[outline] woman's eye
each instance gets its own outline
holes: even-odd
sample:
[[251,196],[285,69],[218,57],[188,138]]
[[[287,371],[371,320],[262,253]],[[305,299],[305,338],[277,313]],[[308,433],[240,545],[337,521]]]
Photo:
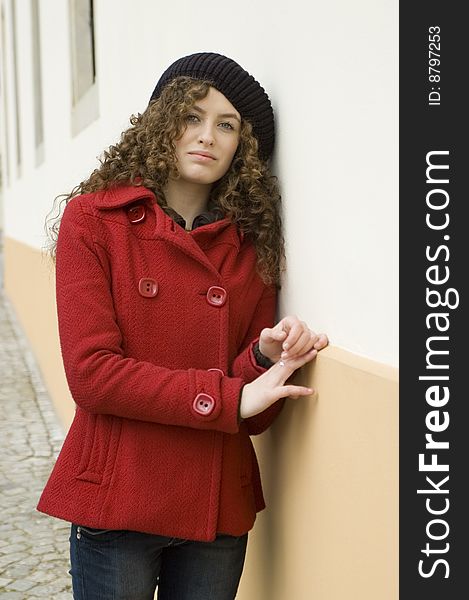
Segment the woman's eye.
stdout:
[[224,123],[220,123],[221,127],[229,130],[234,130],[234,128],[231,123],[227,122],[222,122]]
[[186,121],[189,122],[198,122],[199,118],[197,115],[193,114],[188,114],[186,117]]

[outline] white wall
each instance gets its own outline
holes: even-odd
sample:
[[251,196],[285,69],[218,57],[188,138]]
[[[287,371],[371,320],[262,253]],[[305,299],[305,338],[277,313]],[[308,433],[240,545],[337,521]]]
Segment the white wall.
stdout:
[[[4,190],[6,235],[39,249],[44,244],[43,222],[55,195],[68,191],[96,166],[96,157],[128,126],[130,113],[143,111],[160,74],[175,58],[198,51],[214,51],[231,56],[258,79],[270,95],[276,115],[278,136],[273,166],[282,184],[289,269],[283,290],[281,312],[297,313],[315,329],[327,332],[333,344],[396,367],[398,359],[398,249],[398,174],[397,170],[398,92],[397,86],[398,0],[328,0],[294,0],[283,2],[240,0],[235,3],[221,3],[217,0],[164,2],[102,0],[94,3],[100,118],[75,138],[70,138],[70,112],[71,94],[68,28],[68,2],[40,1],[45,143],[45,163],[35,168],[29,5],[29,0],[18,0],[20,100],[23,159],[21,180],[16,177],[14,154],[10,156],[10,186]],[[9,114],[9,134],[11,139],[14,122]]]

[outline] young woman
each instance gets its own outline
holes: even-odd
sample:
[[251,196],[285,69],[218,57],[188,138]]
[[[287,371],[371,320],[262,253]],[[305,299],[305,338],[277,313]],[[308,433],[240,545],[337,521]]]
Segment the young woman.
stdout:
[[[242,571],[248,534],[258,512],[264,508],[258,465],[249,435],[262,433],[280,412],[285,396],[308,396],[313,390],[287,383],[287,379],[328,343],[325,335],[317,335],[301,320],[289,315],[274,325],[276,298],[284,256],[278,187],[268,168],[274,140],[274,121],[270,100],[258,82],[233,60],[215,53],[201,53],[177,59],[160,78],[145,112],[131,118],[131,127],[104,154],[99,167],[67,196],[56,247],[57,303],[62,354],[69,386],[77,407],[75,417],[37,509],[71,522],[71,572],[75,599],[151,600],[157,586],[159,600],[234,599]],[[58,221],[52,227],[53,240],[57,239]]]

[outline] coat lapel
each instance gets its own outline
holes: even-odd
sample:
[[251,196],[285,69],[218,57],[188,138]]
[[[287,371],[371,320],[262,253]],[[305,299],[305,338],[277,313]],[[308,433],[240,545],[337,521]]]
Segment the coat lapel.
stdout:
[[95,207],[101,210],[109,210],[123,207],[141,201],[156,213],[154,239],[163,239],[177,247],[188,256],[202,264],[220,279],[221,275],[210,261],[205,251],[215,244],[227,244],[234,247],[235,251],[239,252],[242,237],[239,233],[236,225],[225,218],[197,228],[189,232],[184,231],[158,204],[154,193],[145,187],[137,186],[119,186],[97,192],[94,199]]

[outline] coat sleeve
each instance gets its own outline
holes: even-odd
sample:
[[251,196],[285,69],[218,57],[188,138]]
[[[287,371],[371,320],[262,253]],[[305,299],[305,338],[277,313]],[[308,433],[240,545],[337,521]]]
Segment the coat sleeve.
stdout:
[[75,198],[66,206],[61,223],[57,248],[56,273],[57,308],[61,348],[65,371],[71,394],[77,405],[88,412],[110,414],[126,418],[165,424],[235,433],[239,430],[238,411],[240,393],[244,383],[243,378],[221,376],[219,372],[198,369],[174,370],[124,356],[122,334],[117,321],[111,291],[110,274],[102,257],[103,252],[94,241],[79,199]]
[[[275,319],[277,299],[277,294],[275,286],[265,286],[264,292],[257,306],[250,326],[242,345],[243,349],[233,362],[232,373],[233,377],[241,377],[245,383],[249,383],[268,370],[257,364],[253,350],[254,346],[259,340],[260,331],[264,328],[273,326]],[[280,399],[264,411],[254,416],[244,420],[251,435],[256,435],[261,433],[267,429],[272,423],[280,412],[284,403],[284,399]]]

